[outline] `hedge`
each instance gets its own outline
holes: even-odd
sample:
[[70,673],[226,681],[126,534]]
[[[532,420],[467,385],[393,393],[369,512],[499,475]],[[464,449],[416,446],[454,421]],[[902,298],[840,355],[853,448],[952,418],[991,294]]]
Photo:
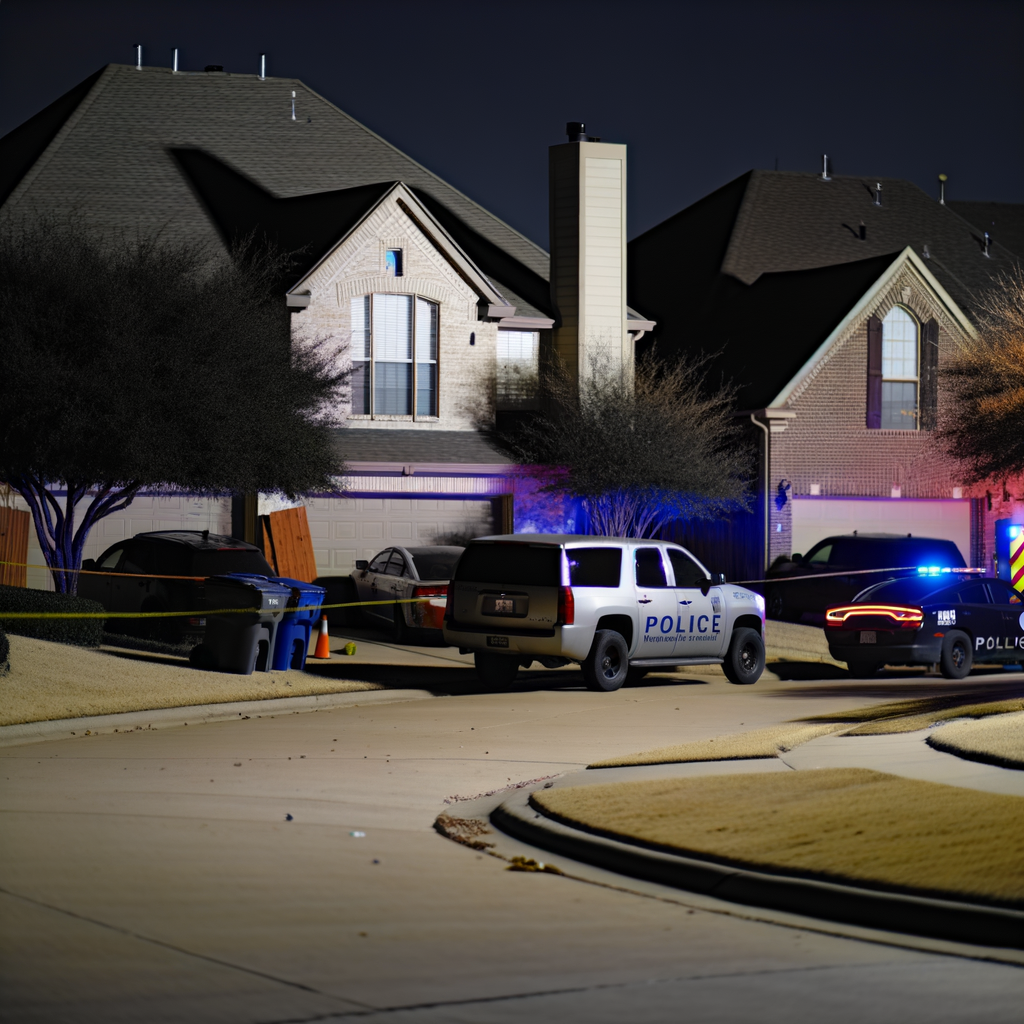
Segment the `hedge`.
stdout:
[[4,612],[104,612],[103,606],[95,601],[53,592],[0,585],[0,631],[51,641],[82,646],[100,646],[104,622],[102,618],[82,619],[9,619],[4,617]]

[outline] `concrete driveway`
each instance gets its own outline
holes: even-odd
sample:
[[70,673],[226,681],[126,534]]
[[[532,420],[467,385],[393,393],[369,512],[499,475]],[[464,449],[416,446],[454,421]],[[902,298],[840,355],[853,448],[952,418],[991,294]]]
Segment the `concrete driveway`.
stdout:
[[[601,757],[761,726],[829,710],[963,686],[919,675],[858,683],[840,679],[761,682],[753,688],[731,687],[716,672],[596,694],[574,689],[576,673],[523,673],[514,692],[487,692],[467,679],[458,695],[130,733],[81,737],[0,749],[0,930],[2,934],[1,1017],[6,1021],[289,1022],[358,1018],[394,1022],[621,1021],[1019,1021],[1024,968],[927,950],[927,944],[867,934],[854,938],[832,925],[765,920],[762,913],[608,876],[603,886],[545,874],[508,872],[504,862],[446,840],[431,829],[444,802],[579,768]],[[1019,680],[998,676],[991,687],[1019,687]],[[404,685],[417,687],[416,669],[410,669]]]

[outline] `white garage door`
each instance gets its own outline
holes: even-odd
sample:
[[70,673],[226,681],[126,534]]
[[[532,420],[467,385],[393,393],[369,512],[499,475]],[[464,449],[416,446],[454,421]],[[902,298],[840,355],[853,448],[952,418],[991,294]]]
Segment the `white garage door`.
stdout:
[[971,564],[970,499],[956,500],[800,498],[792,499],[793,552],[805,553],[816,543],[829,535],[859,533],[890,533],[953,540],[967,563]]
[[356,559],[370,559],[382,549],[394,544],[405,546],[425,546],[439,544],[464,544],[469,538],[495,533],[493,500],[467,499],[383,498],[319,498],[308,500],[306,504],[318,575],[344,575],[354,570]]

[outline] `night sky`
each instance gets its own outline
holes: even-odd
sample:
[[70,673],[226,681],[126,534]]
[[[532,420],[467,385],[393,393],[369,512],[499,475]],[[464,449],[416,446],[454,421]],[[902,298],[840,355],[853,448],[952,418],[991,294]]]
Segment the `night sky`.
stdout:
[[585,120],[589,134],[629,145],[629,235],[634,236],[752,167],[816,172],[826,151],[836,173],[907,178],[935,195],[938,172],[949,174],[948,198],[1024,202],[1024,4],[1018,2],[900,3],[574,2],[372,2],[308,2],[0,0],[0,136],[106,63],[134,63],[134,43],[144,44],[144,63],[169,66],[171,48],[178,46],[182,71],[220,63],[227,71],[255,73],[258,52],[268,53],[268,75],[298,78],[546,248],[547,239],[547,146],[562,141],[566,120]]

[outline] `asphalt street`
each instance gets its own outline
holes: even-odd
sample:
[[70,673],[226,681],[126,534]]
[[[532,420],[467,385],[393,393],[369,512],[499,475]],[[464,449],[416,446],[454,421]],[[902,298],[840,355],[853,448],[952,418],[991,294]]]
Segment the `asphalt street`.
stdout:
[[[657,680],[604,695],[577,689],[577,673],[523,673],[512,692],[487,692],[468,673],[453,695],[126,733],[81,736],[0,749],[0,1018],[14,1022],[302,1022],[353,1018],[394,1022],[736,1021],[1020,1021],[1024,968],[869,935],[854,937],[830,925],[771,920],[740,907],[609,876],[600,885],[548,874],[508,872],[506,862],[447,840],[431,828],[440,811],[458,815],[460,801],[519,783],[576,770],[597,759],[869,703],[962,689],[965,684],[914,674],[861,682],[842,679],[762,680],[755,687],[730,687],[718,672]],[[1022,680],[1009,674],[976,683],[987,691],[1018,693]],[[417,689],[417,668],[397,680]]]

